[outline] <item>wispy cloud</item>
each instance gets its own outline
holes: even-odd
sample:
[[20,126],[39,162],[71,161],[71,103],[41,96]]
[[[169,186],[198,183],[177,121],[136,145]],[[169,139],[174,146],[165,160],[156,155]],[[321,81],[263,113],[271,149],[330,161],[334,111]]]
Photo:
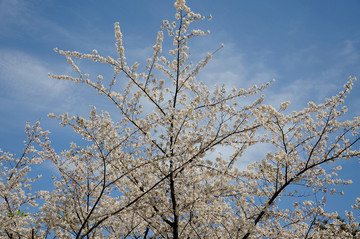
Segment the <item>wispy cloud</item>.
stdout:
[[344,47],[341,51],[340,53],[344,55],[350,55],[354,54],[356,49],[355,48],[355,42],[352,40],[348,40],[344,41]]
[[9,90],[8,94],[12,95],[17,98],[23,99],[27,99],[30,97],[38,97],[42,96],[52,99],[65,91],[66,86],[60,82],[54,81],[49,79],[48,74],[51,71],[45,67],[46,64],[27,54],[19,51],[0,50],[0,62],[1,82],[6,85]]
[[72,88],[73,86],[71,82],[57,81],[48,77],[48,73],[53,71],[56,68],[63,68],[65,73],[70,69],[65,65],[53,64],[42,61],[21,51],[13,51],[0,49],[0,87],[2,89],[1,100],[1,104],[10,112],[15,110],[5,106],[8,105],[16,105],[16,110],[21,112],[22,111],[34,114],[34,113],[43,115],[52,111],[62,112],[75,109],[74,108],[78,106],[73,103],[77,101],[77,97]]
[[7,24],[13,24],[15,23],[20,24],[24,23],[26,18],[28,17],[30,12],[28,6],[25,1],[19,0],[3,0],[1,1],[0,2],[0,19],[1,21],[0,26],[3,26]]
[[[82,42],[82,45],[86,45],[92,42],[89,36],[80,31],[69,31],[65,26],[58,22],[55,22],[50,18],[46,14],[42,8],[41,2],[36,0],[32,1],[20,0],[0,0],[0,37],[13,40],[16,39],[24,39],[27,37],[36,35],[37,41],[33,41],[30,43],[40,44],[44,42],[57,42],[58,44]],[[101,35],[100,32],[91,32],[96,36]],[[85,31],[89,31],[92,29],[82,29]],[[66,18],[65,14],[63,18]]]
[[340,57],[344,57],[347,64],[353,64],[359,62],[360,58],[360,56],[359,45],[360,41],[352,40],[345,40],[343,43],[343,48],[341,49],[340,50],[338,54]]

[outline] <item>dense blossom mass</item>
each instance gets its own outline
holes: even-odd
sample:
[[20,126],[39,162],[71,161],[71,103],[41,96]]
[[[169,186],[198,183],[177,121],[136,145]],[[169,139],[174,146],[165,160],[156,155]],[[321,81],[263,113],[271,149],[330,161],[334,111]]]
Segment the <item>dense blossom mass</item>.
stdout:
[[[192,38],[207,35],[208,31],[189,28],[193,22],[212,19],[191,11],[184,0],[177,0],[175,4],[176,12],[174,21],[164,20],[157,35],[152,57],[143,62],[144,67],[139,63],[128,64],[119,23],[114,23],[117,57],[103,56],[96,50],[86,54],[74,51],[54,50],[65,57],[75,71],[74,76],[62,75],[49,75],[54,79],[72,81],[89,86],[115,106],[116,120],[112,120],[110,113],[99,110],[93,106],[88,117],[73,116],[66,113],[58,115],[50,113],[49,117],[58,120],[62,126],[70,127],[83,138],[84,142],[71,142],[68,150],[58,153],[52,148],[48,136],[49,132],[41,129],[39,123],[26,126],[27,139],[23,153],[19,158],[0,150],[0,238],[237,238],[360,238],[359,225],[357,216],[360,205],[360,197],[354,202],[353,211],[346,212],[346,218],[341,219],[337,213],[325,211],[326,198],[336,193],[336,186],[352,183],[337,177],[337,172],[341,167],[333,162],[359,158],[359,135],[360,117],[346,120],[344,101],[351,90],[355,79],[351,77],[338,94],[320,104],[309,102],[307,107],[300,111],[288,112],[289,101],[276,107],[263,103],[264,96],[260,93],[270,86],[271,82],[245,89],[240,89],[223,86],[207,87],[205,79],[198,81],[197,75],[223,46],[206,56],[196,64],[191,64],[188,43]],[[58,173],[53,178],[53,190],[33,191],[32,186],[40,176],[34,178],[30,176],[31,169],[49,159]],[[98,76],[94,77],[79,68],[73,59],[85,59],[109,65],[113,71],[113,77]],[[247,149],[261,144],[268,144],[273,149],[262,159],[257,158],[243,171],[237,167]],[[225,157],[217,153],[220,147],[225,147],[233,152],[231,156]],[[168,36],[174,45],[165,50],[163,41]],[[291,203],[281,204],[283,198],[291,199]]]

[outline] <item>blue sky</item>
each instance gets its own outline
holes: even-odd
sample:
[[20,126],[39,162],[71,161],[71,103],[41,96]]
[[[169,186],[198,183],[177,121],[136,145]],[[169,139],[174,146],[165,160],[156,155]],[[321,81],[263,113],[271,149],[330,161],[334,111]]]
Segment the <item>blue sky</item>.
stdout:
[[[53,120],[48,119],[46,115],[51,112],[56,113],[69,112],[87,117],[90,104],[107,109],[107,105],[91,90],[84,86],[48,79],[48,73],[59,74],[72,74],[71,69],[64,58],[54,52],[53,48],[86,52],[96,49],[103,55],[115,55],[113,24],[118,20],[124,37],[124,43],[129,60],[142,62],[152,54],[151,48],[155,41],[157,32],[163,19],[172,20],[174,12],[173,1],[167,0],[135,0],[131,1],[111,0],[102,1],[96,0],[61,1],[49,0],[0,0],[0,149],[20,154],[22,147],[22,142],[25,138],[24,129],[26,121],[34,122],[40,119],[44,129],[52,130],[51,139],[56,150],[61,150],[67,147],[73,136],[70,129],[62,128]],[[309,100],[319,103],[326,97],[330,97],[339,91],[350,75],[359,77],[360,69],[360,1],[354,0],[341,1],[329,0],[306,1],[228,0],[193,0],[187,2],[192,9],[205,15],[212,14],[213,20],[199,25],[205,29],[209,29],[212,33],[207,37],[196,40],[190,45],[192,54],[197,59],[216,49],[224,42],[224,47],[198,77],[201,81],[240,87],[247,87],[255,83],[260,84],[275,78],[276,82],[265,92],[267,102],[276,106],[287,99],[292,102],[291,109],[301,109]],[[343,176],[352,177],[355,183],[345,189],[346,196],[341,201],[349,206],[360,193],[359,162],[344,162]],[[349,116],[360,116],[360,82],[357,82],[346,104],[350,108]],[[334,200],[331,204],[335,210],[349,208],[340,206]],[[253,158],[247,158],[244,162],[250,162]],[[81,68],[89,65],[80,63]],[[89,68],[95,72],[98,68]]]

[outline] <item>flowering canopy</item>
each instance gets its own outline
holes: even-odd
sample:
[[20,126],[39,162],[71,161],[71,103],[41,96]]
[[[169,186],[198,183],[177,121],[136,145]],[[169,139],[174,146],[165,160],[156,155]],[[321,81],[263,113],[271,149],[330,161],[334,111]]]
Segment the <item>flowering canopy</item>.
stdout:
[[[61,125],[70,127],[88,143],[79,144],[71,142],[70,149],[58,154],[51,148],[47,130],[43,131],[37,122],[33,127],[25,126],[28,137],[23,155],[19,159],[8,153],[1,152],[0,213],[0,235],[5,238],[33,238],[51,236],[61,238],[290,238],[296,235],[301,238],[320,238],[324,236],[351,238],[358,235],[357,231],[358,225],[352,212],[347,212],[347,221],[339,220],[338,214],[324,211],[326,195],[336,193],[331,185],[348,184],[352,182],[340,180],[335,172],[342,168],[323,166],[341,159],[351,159],[359,156],[359,136],[360,116],[346,121],[341,120],[347,109],[343,104],[353,85],[355,78],[350,78],[342,92],[320,104],[309,102],[308,107],[298,112],[285,113],[290,102],[283,103],[277,108],[263,103],[264,96],[258,94],[270,86],[270,82],[260,86],[255,85],[248,89],[240,89],[217,86],[212,89],[196,79],[198,74],[221,47],[193,66],[190,60],[188,43],[192,38],[209,34],[209,32],[190,28],[191,23],[212,18],[192,12],[183,0],[174,3],[176,9],[175,22],[164,20],[153,48],[153,56],[147,60],[143,73],[139,69],[140,63],[128,65],[119,24],[115,22],[115,33],[117,57],[101,56],[96,49],[89,54],[53,49],[65,57],[76,72],[76,76],[50,75],[53,79],[73,81],[87,85],[114,104],[121,119],[114,121],[109,113],[92,108],[89,117],[71,116],[67,113],[57,115],[50,113],[49,117],[58,119]],[[60,175],[54,177],[54,190],[32,192],[31,185],[37,179],[28,177],[32,165],[41,163],[50,158]],[[261,143],[271,144],[275,150],[268,153],[264,159],[255,159],[244,172],[237,168],[237,163],[249,147]],[[113,70],[113,79],[107,79],[100,74],[95,79],[75,65],[74,58],[91,60],[109,65]],[[231,148],[233,153],[230,157],[211,157],[222,145]],[[172,39],[174,47],[163,54],[163,41],[165,32]],[[293,197],[292,205],[285,207],[279,204],[282,197]],[[312,197],[301,197],[304,193],[324,196],[312,202]],[[36,212],[32,213],[25,207],[36,207]],[[360,198],[353,207],[356,211],[360,204]],[[36,142],[40,149],[33,147]],[[298,185],[302,190],[294,190]]]

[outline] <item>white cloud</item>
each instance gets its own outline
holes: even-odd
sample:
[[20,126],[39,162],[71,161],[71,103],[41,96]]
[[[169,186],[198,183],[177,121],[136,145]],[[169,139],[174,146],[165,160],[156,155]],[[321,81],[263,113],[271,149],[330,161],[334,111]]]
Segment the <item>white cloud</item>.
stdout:
[[[61,64],[49,62],[45,62],[38,59],[23,52],[0,49],[0,88],[2,91],[1,97],[3,110],[10,111],[23,111],[32,114],[43,115],[52,112],[57,113],[68,112],[83,112],[85,108],[88,113],[88,104],[84,103],[83,97],[88,93],[79,87],[75,87],[73,82],[60,81],[49,78],[48,73],[53,73],[55,68],[64,74],[68,74],[71,70],[67,63]],[[16,108],[10,108],[6,105],[16,105]]]
[[26,16],[28,11],[28,7],[26,4],[26,2],[19,0],[2,0],[0,3],[0,19],[3,21],[13,21],[21,16]]
[[47,74],[51,71],[45,67],[46,64],[27,54],[19,51],[0,50],[0,62],[1,84],[5,84],[9,91],[9,92],[14,98],[27,99],[34,97],[46,97],[47,99],[51,99],[62,94],[66,87],[64,83],[50,79]]
[[[88,36],[83,36],[83,32],[71,32],[60,24],[49,19],[42,10],[44,3],[45,5],[52,4],[45,0],[34,0],[30,1],[22,0],[0,0],[0,37],[7,38],[12,40],[29,36],[36,36],[38,42],[47,42],[52,41],[61,43],[68,42],[72,43],[81,42],[84,44],[88,44],[89,40]],[[30,41],[30,43],[34,43],[34,41]],[[57,39],[62,39],[61,42]],[[87,31],[92,29],[86,29]]]
[[[243,88],[248,88],[255,84],[264,84],[270,81],[274,78],[276,78],[276,72],[265,64],[261,56],[257,62],[248,62],[243,55],[237,49],[235,44],[231,43],[225,43],[225,47],[215,54],[209,64],[199,73],[198,80],[199,80],[210,86],[217,84],[220,85],[224,84],[226,88],[231,89],[232,87]],[[212,46],[217,45],[214,43],[208,43]],[[204,52],[203,56],[207,56]],[[203,45],[202,48],[206,48]]]
[[26,2],[21,0],[2,0],[0,3],[0,36],[4,37],[8,37],[14,35],[18,35],[19,28],[23,30],[26,29],[21,26],[27,26],[31,27],[32,20],[30,22],[31,16],[33,13]]
[[359,42],[360,41],[350,40],[346,40],[342,43],[344,44],[343,48],[339,51],[339,56],[341,57],[345,57],[346,61],[346,63],[351,64],[352,64],[359,61],[360,57],[359,51],[357,50],[357,46]]
[[341,54],[346,55],[353,54],[355,50],[354,41],[348,40],[347,39],[344,43],[345,47],[341,50]]

